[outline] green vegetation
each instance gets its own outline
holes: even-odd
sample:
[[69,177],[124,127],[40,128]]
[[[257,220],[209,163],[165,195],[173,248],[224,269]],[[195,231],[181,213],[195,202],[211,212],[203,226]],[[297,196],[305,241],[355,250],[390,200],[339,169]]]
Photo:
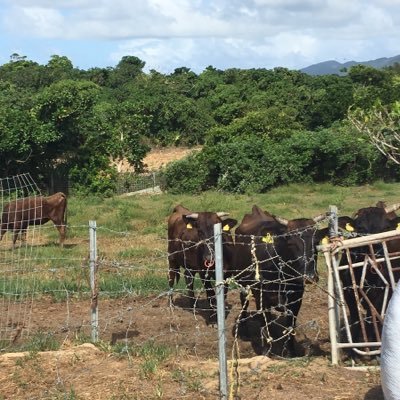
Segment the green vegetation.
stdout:
[[148,378],[156,373],[162,363],[167,360],[169,356],[173,354],[173,350],[165,345],[159,344],[152,341],[148,341],[139,345],[130,343],[118,343],[111,348],[111,351],[115,354],[121,356],[139,357],[143,360],[140,366],[140,371],[143,379]]
[[46,332],[42,331],[39,331],[29,337],[29,339],[18,347],[18,346],[13,349],[17,351],[21,351],[30,352],[26,356],[22,358],[17,360],[17,365],[22,366],[25,362],[29,360],[33,360],[37,357],[37,353],[41,351],[51,351],[58,350],[61,346],[58,340],[53,333]]
[[[98,269],[98,287],[102,298],[122,297],[127,294],[143,296],[168,292],[167,273],[167,219],[175,205],[182,204],[190,209],[198,211],[205,210],[226,211],[239,222],[254,204],[285,218],[312,217],[328,210],[329,205],[336,205],[341,215],[351,215],[359,208],[374,205],[379,200],[385,200],[388,204],[400,202],[400,183],[388,183],[378,181],[370,185],[346,187],[323,183],[288,184],[270,190],[266,193],[240,194],[228,194],[215,191],[203,192],[195,196],[188,193],[180,195],[168,194],[149,196],[101,198],[89,197],[70,197],[69,201],[67,242],[62,250],[58,245],[58,234],[51,222],[35,229],[29,228],[27,246],[22,245],[12,252],[9,231],[0,243],[0,254],[3,271],[0,277],[0,296],[14,301],[26,298],[50,297],[52,301],[61,302],[73,298],[90,299],[88,255],[88,220],[97,220]],[[182,278],[175,290],[183,290],[185,286]],[[196,280],[196,286],[199,290],[202,286]]]
[[[222,71],[209,66],[198,75],[183,66],[167,76],[154,70],[144,73],[145,62],[134,56],[124,56],[115,68],[93,68],[86,71],[75,68],[67,57],[54,55],[45,66],[14,53],[10,61],[0,66],[0,176],[4,177],[28,171],[42,188],[50,188],[52,179],[64,182],[68,180],[75,194],[111,196],[128,182],[122,182],[110,160],[128,159],[138,173],[144,169],[143,158],[152,146],[204,145],[202,151],[167,168],[164,172],[165,187],[172,193],[198,193],[205,190],[217,190],[240,193],[262,193],[274,188],[291,183],[330,182],[337,185],[360,185],[378,180],[399,181],[399,172],[395,165],[398,152],[390,150],[399,145],[396,139],[399,127],[400,69],[396,66],[381,70],[359,65],[351,68],[346,76],[313,76],[283,68],[242,70],[233,68]],[[383,140],[388,153],[377,148]]]

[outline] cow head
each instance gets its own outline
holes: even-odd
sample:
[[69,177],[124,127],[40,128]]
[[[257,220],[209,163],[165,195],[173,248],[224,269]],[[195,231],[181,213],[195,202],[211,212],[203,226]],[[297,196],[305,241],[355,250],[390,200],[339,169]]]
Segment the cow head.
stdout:
[[231,229],[237,224],[237,220],[230,218],[226,218],[229,214],[225,212],[199,212],[197,213],[192,213],[181,216],[184,222],[187,230],[196,230],[198,242],[198,252],[201,265],[208,269],[214,267],[215,263],[214,227],[215,224],[222,223],[222,228],[224,233],[230,233]]
[[293,276],[302,277],[306,283],[317,282],[319,278],[317,268],[317,260],[318,254],[316,246],[317,246],[321,239],[321,233],[317,229],[315,225],[318,222],[326,218],[326,214],[321,214],[311,219],[303,218],[288,220],[275,216],[276,220],[287,227],[287,239],[286,241],[287,249],[284,254],[286,263],[293,268]]
[[387,208],[384,202],[378,202],[376,207],[368,207],[359,209],[353,216],[353,226],[355,231],[359,234],[374,234],[396,229],[400,221],[399,217],[396,216],[395,211],[400,208],[400,204],[394,204]]

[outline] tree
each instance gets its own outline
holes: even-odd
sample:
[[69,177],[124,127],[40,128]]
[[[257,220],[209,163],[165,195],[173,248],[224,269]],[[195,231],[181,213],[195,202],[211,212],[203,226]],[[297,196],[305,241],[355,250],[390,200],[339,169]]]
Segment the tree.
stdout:
[[37,63],[29,60],[28,61],[26,56],[21,56],[15,53],[11,57],[11,61],[5,64],[0,67],[0,80],[11,82],[18,87],[32,91],[38,90],[42,86],[46,78],[45,68]]
[[36,173],[33,160],[37,158],[43,157],[44,148],[45,144],[49,138],[42,130],[40,125],[28,110],[32,107],[30,97],[26,91],[22,90],[12,83],[0,81],[0,176],[6,176],[21,173],[27,171],[27,166],[31,166],[30,170],[33,177]]
[[372,108],[365,110],[358,108],[349,110],[348,118],[355,128],[360,132],[367,135],[369,139],[381,153],[398,165],[400,165],[400,102],[397,101],[390,105],[383,105],[379,100]]
[[148,135],[151,117],[142,113],[140,107],[136,104],[126,100],[125,102],[116,104],[102,103],[96,106],[96,113],[101,124],[102,130],[103,153],[105,153],[116,162],[119,169],[125,159],[132,165],[137,172],[141,172],[144,168],[143,159],[150,148],[144,142],[143,138]]
[[116,88],[124,85],[129,83],[138,76],[142,74],[145,62],[134,56],[124,56],[113,70],[110,71],[109,83],[112,88]]
[[69,79],[73,78],[73,74],[74,70],[72,62],[65,56],[52,55],[45,68],[46,72],[46,76],[48,84],[65,79]]

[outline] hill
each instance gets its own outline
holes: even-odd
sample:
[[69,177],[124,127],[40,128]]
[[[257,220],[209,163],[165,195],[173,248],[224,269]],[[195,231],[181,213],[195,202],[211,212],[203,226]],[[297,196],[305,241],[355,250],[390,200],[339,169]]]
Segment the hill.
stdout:
[[314,76],[319,75],[335,74],[338,75],[345,75],[347,70],[353,66],[358,65],[367,65],[378,69],[394,65],[396,63],[400,63],[400,55],[395,56],[387,58],[387,57],[366,61],[350,61],[342,63],[332,60],[327,61],[311,65],[300,70],[300,71]]

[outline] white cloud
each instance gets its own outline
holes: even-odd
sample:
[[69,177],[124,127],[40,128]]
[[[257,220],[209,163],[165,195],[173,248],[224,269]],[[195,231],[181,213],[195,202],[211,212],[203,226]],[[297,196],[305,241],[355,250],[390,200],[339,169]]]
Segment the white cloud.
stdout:
[[19,38],[39,38],[43,40],[74,40],[77,45],[82,41],[96,40],[114,44],[115,48],[110,57],[117,62],[121,57],[130,53],[136,55],[157,70],[169,70],[179,66],[198,68],[212,64],[217,67],[252,67],[282,65],[290,67],[332,59],[354,58],[369,59],[385,55],[390,56],[399,53],[400,0],[261,0],[112,0],[0,0],[0,32],[9,33],[14,43]]

